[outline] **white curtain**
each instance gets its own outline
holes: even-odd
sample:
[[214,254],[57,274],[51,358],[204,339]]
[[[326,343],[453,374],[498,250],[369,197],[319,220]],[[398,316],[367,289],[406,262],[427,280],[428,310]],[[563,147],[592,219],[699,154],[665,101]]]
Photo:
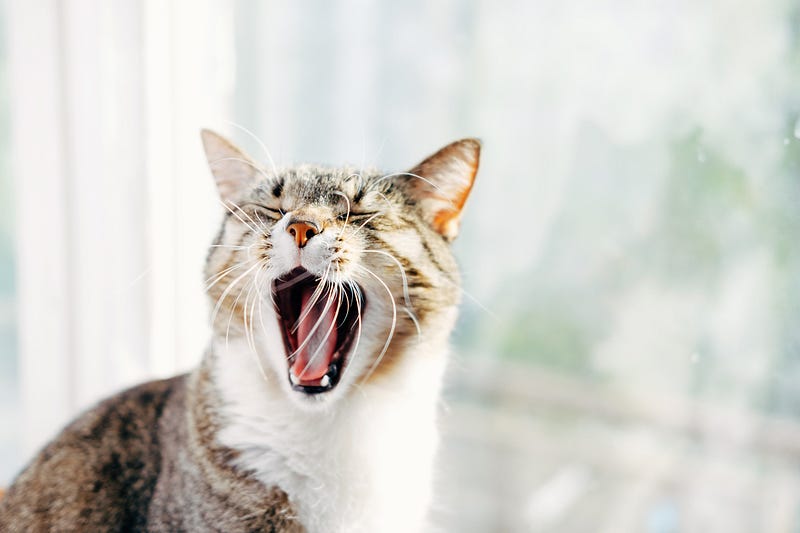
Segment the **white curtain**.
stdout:
[[480,170],[456,247],[465,287],[443,439],[440,522],[446,531],[675,531],[679,516],[681,531],[786,531],[797,530],[800,354],[797,333],[800,267],[797,185],[800,143],[797,7],[793,0],[732,0],[655,2],[538,0],[405,2],[252,0],[18,0],[8,2],[13,170],[17,209],[19,345],[21,462],[80,409],[126,385],[187,369],[199,359],[209,337],[201,265],[221,214],[197,136],[201,126],[222,130],[264,161],[261,146],[227,119],[249,128],[265,143],[279,166],[304,161],[401,169],[457,137],[476,135],[485,140]]
[[217,221],[218,207],[197,134],[201,127],[225,125],[233,82],[232,5],[208,0],[172,1],[35,0],[9,3],[12,148],[17,203],[19,360],[20,370],[22,455],[28,456],[79,410],[116,390],[154,376],[167,376],[190,367],[201,355],[207,340],[206,307],[202,289],[202,263]]

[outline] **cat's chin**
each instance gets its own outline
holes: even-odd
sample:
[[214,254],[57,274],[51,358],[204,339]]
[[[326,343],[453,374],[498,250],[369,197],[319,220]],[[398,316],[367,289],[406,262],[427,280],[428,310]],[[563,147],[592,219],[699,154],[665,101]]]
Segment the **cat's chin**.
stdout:
[[326,401],[338,387],[349,362],[350,353],[358,343],[362,317],[366,303],[361,289],[355,285],[321,284],[318,278],[303,268],[297,268],[273,282],[274,305],[287,359],[286,378],[291,389],[304,404],[308,402],[315,404]]

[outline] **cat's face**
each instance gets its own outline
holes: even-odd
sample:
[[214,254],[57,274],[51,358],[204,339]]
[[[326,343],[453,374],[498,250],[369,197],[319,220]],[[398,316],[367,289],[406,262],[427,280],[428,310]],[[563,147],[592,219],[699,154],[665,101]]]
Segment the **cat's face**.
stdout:
[[301,166],[281,171],[263,170],[222,137],[204,130],[203,143],[226,213],[220,232],[210,250],[206,267],[207,290],[213,304],[212,323],[217,339],[246,338],[259,371],[268,382],[277,381],[284,392],[301,405],[313,408],[336,400],[353,387],[389,377],[404,357],[426,357],[413,346],[444,342],[453,325],[459,294],[457,270],[448,244],[457,234],[460,213],[477,172],[480,144],[471,138],[447,146],[407,173],[387,174],[359,169]]

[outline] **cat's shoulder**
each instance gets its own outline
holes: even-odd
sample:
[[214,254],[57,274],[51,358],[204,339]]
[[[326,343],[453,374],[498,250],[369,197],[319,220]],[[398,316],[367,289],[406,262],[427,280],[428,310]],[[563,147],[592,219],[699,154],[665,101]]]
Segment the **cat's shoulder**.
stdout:
[[122,391],[102,401],[84,413],[65,429],[65,433],[73,433],[82,438],[109,438],[123,442],[136,437],[142,433],[139,429],[150,430],[152,423],[157,421],[162,417],[168,402],[183,402],[188,375],[184,374],[170,378],[146,382]]
[[77,417],[73,422],[68,425],[56,439],[42,451],[45,455],[54,448],[68,444],[80,447],[87,445],[112,452],[144,452],[143,446],[149,447],[158,444],[159,436],[157,430],[162,418],[176,409],[166,410],[169,404],[179,404],[177,411],[182,413],[187,379],[187,375],[180,375],[170,378],[146,382],[122,391],[103,400]]
[[[102,401],[82,414],[65,428],[56,438],[46,445],[18,477],[0,502],[0,523],[14,531],[22,531],[38,524],[80,524],[85,527],[111,523],[124,524],[136,528],[146,516],[145,508],[151,497],[161,465],[161,456],[159,428],[165,416],[174,416],[184,410],[168,408],[174,404],[183,404],[187,377],[183,376],[148,382],[123,391]],[[169,422],[179,424],[180,420]]]

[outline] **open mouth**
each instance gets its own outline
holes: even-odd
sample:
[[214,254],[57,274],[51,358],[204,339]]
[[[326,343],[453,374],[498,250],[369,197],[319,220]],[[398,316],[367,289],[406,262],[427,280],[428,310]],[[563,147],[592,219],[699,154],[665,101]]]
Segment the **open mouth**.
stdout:
[[363,312],[365,302],[348,286],[321,285],[314,275],[300,267],[275,281],[273,287],[274,299],[288,360],[288,378],[293,389],[308,394],[316,394],[332,390],[338,384],[347,363],[347,356],[356,333],[359,312]]

